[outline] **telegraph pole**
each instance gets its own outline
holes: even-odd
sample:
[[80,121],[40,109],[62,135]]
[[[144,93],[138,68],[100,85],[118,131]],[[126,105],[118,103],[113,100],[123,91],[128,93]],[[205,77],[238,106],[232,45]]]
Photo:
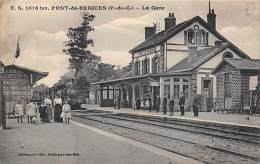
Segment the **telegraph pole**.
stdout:
[[4,63],[3,65],[2,61],[0,61],[0,129],[6,129],[6,123],[5,108],[5,103],[3,91],[3,76],[2,76],[4,73]]

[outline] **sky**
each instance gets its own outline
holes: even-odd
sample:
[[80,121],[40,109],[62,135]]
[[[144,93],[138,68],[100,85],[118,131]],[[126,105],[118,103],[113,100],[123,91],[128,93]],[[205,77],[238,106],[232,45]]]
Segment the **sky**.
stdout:
[[[13,63],[38,70],[49,72],[48,76],[38,82],[51,86],[60,79],[63,74],[68,71],[68,57],[61,51],[65,48],[64,43],[67,39],[66,33],[69,27],[76,27],[81,21],[81,11],[77,10],[62,10],[62,6],[76,7],[83,6],[112,6],[116,7],[121,6],[132,6],[140,9],[118,11],[114,10],[88,10],[88,12],[95,15],[96,17],[92,24],[95,30],[89,35],[94,41],[94,46],[89,49],[95,54],[101,56],[103,62],[109,63],[115,65],[126,66],[131,60],[131,55],[129,51],[144,40],[144,26],[150,26],[154,23],[159,23],[162,31],[164,28],[164,18],[167,17],[169,12],[174,13],[177,20],[177,24],[198,15],[205,20],[208,12],[208,0],[178,1],[154,1],[148,0],[144,1],[136,0],[122,0],[118,1],[106,0],[108,1],[96,0],[89,1],[83,0],[0,0],[0,58],[6,65]],[[249,0],[245,1],[233,0],[227,1],[211,0],[211,8],[215,8],[217,26],[217,30],[248,55],[253,58],[260,58],[260,33],[259,29],[260,25],[260,1],[253,1]],[[20,45],[21,53],[19,58],[14,61],[16,46],[19,34],[20,36]],[[26,10],[26,7],[47,7],[51,10]],[[152,10],[150,6],[164,7],[164,10]],[[17,7],[20,6],[25,10],[11,10],[11,6]],[[141,10],[142,6],[149,7],[150,10]],[[57,8],[52,10],[53,6]]]

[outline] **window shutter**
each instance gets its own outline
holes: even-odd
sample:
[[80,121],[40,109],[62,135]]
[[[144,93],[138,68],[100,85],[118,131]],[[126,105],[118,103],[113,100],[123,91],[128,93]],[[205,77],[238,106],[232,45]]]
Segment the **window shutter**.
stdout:
[[152,73],[154,73],[154,58],[152,58]]
[[208,31],[206,34],[206,39],[205,42],[206,40],[206,45],[208,45]]
[[138,63],[138,74],[136,75],[140,75],[140,71],[141,65],[139,60]]
[[147,59],[147,74],[150,74],[150,59]]
[[142,61],[142,76],[144,73],[144,61]]
[[184,43],[186,46],[187,42],[187,32],[188,31],[184,30]]

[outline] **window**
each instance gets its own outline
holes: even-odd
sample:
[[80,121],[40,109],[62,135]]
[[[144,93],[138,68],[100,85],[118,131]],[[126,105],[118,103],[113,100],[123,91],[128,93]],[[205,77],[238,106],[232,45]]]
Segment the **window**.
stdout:
[[158,57],[154,57],[153,59],[152,57],[152,73],[157,73],[158,71],[157,72],[158,64]]
[[146,58],[146,60],[145,58],[142,62],[142,74],[144,75],[149,73],[150,71],[149,67],[150,63],[150,60]]
[[224,86],[225,94],[224,92],[225,96],[226,97],[231,97],[231,84],[230,73],[224,73]]
[[194,44],[195,43],[194,40],[194,31],[193,30],[189,30],[187,36],[188,34],[188,44]]
[[230,52],[228,51],[223,54],[223,59],[226,58],[233,58],[233,54]]
[[179,97],[179,92],[180,88],[179,90],[179,85],[174,85],[173,91],[173,95],[174,99],[178,99]]
[[205,88],[209,89],[211,81],[212,80],[204,80],[203,83],[203,88]]
[[150,74],[150,59],[148,57],[147,61],[147,65],[146,63],[147,70],[146,74]]
[[187,79],[183,79],[183,82],[189,82],[189,80]]
[[119,89],[116,89],[115,94],[115,99],[117,99],[119,95]]
[[139,75],[139,61],[136,61],[135,64],[135,75]]
[[144,63],[144,59],[142,62],[142,75],[144,75],[144,71],[145,73],[144,69],[145,70],[144,66],[145,68]]
[[230,81],[230,74],[228,73],[224,73],[224,81],[226,82]]
[[170,82],[170,79],[165,79],[164,82]]
[[163,70],[164,68],[164,55],[162,53],[160,56],[160,70]]
[[206,32],[202,29],[201,29],[197,31],[196,34],[196,44],[199,45],[205,45],[206,43]]
[[164,95],[168,96],[166,97],[169,98],[170,98],[170,85],[164,85]]
[[109,90],[108,100],[109,99],[114,99],[113,94],[113,90]]
[[138,74],[136,75],[140,75],[140,71],[141,65],[140,61],[138,61]]
[[186,45],[189,44],[204,45],[208,45],[208,32],[207,32],[203,29],[196,30],[190,29],[186,30],[188,31],[184,31],[184,41]]
[[186,98],[188,98],[188,87],[189,89],[188,85],[183,85],[183,90],[185,99]]
[[105,89],[106,90],[102,90],[103,95],[103,99],[108,99],[107,94],[107,90]]
[[178,78],[174,78],[174,82],[180,82],[180,79]]

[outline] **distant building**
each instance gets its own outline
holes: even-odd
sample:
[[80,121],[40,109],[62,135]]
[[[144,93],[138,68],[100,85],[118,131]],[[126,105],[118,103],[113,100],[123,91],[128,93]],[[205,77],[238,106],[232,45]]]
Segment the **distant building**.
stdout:
[[157,94],[162,98],[165,94],[168,98],[173,97],[178,102],[179,96],[183,93],[186,99],[186,110],[190,110],[191,101],[193,96],[193,89],[197,89],[197,94],[201,95],[202,101],[201,106],[201,110],[206,110],[207,107],[213,107],[215,99],[217,96],[217,78],[212,72],[217,65],[224,59],[230,58],[235,59],[245,59],[250,60],[250,57],[229,41],[216,30],[216,15],[213,8],[212,10],[209,3],[209,11],[207,15],[207,23],[199,15],[176,25],[176,18],[173,13],[169,13],[169,15],[165,20],[165,30],[156,33],[156,27],[145,27],[145,40],[130,51],[132,55],[132,71],[128,74],[120,78],[111,80],[98,82],[92,85],[100,85],[100,92],[101,106],[112,106],[114,101],[119,97],[127,101],[129,105],[133,107],[137,97],[143,99],[146,95],[150,95],[152,99],[152,104]]
[[31,99],[33,95],[33,85],[39,80],[47,76],[49,72],[42,72],[28,68],[16,65],[7,65],[5,66],[4,67],[4,74],[2,74],[3,84],[3,90],[5,97],[5,101],[6,113],[8,113],[13,112],[15,103],[18,101],[16,100],[22,100],[26,101]]

